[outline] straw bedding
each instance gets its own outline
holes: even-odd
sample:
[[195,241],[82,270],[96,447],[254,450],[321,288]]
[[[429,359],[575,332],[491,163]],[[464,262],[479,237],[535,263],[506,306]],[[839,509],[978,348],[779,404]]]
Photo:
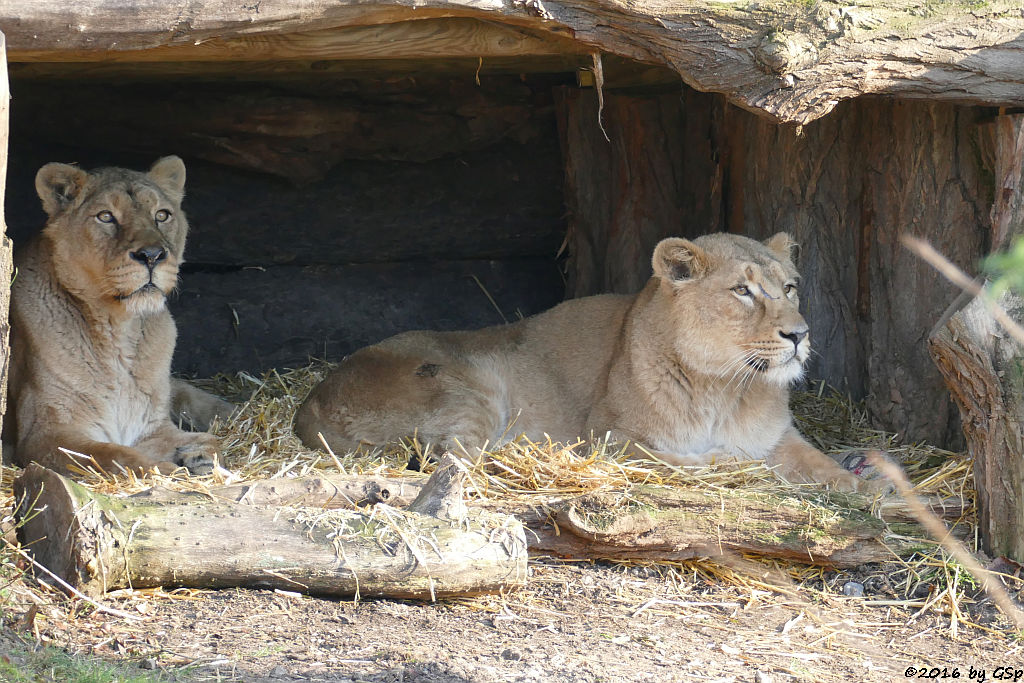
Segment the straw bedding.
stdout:
[[[384,448],[366,449],[350,453],[324,453],[306,448],[290,433],[292,415],[305,396],[332,366],[316,361],[307,367],[258,377],[245,373],[199,381],[195,384],[236,402],[243,407],[230,421],[213,427],[223,444],[218,470],[206,477],[115,474],[91,471],[81,473],[86,484],[104,493],[132,493],[156,484],[179,490],[200,490],[213,486],[256,479],[299,476],[316,471],[402,475],[410,458],[424,447],[414,439]],[[783,483],[760,463],[726,464],[700,468],[671,467],[648,460],[631,448],[598,440],[590,443],[560,444],[519,441],[468,461],[470,476],[469,495],[493,499],[549,493],[562,495],[623,487],[636,482],[709,490],[738,487],[799,495],[826,510],[842,499],[814,488]],[[948,521],[960,537],[975,542],[975,509],[971,462],[967,455],[945,451],[925,444],[905,444],[893,435],[872,428],[862,406],[821,385],[812,390],[794,393],[793,408],[800,431],[827,454],[851,450],[880,449],[904,466],[919,495],[947,499],[961,514]],[[939,547],[894,560],[892,566],[866,569],[861,579],[870,582],[872,574],[883,576],[896,602],[923,610],[940,609],[959,623],[971,623],[962,601],[974,591],[969,580]],[[738,563],[718,560],[662,564],[662,570],[746,589],[782,591],[821,587],[830,580],[822,568],[761,562],[745,557]],[[10,528],[11,481],[16,472],[4,468],[1,479],[6,529]],[[786,576],[789,587],[764,578],[764,564]],[[923,598],[915,597],[924,581],[939,586]],[[885,500],[876,500],[876,513],[886,506]]]

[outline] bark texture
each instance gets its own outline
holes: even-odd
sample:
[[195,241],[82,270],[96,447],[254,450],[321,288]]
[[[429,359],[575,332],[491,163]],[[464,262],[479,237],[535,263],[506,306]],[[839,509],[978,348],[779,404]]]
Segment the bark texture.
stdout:
[[[984,300],[964,295],[952,305],[929,338],[929,349],[959,409],[968,448],[974,459],[974,472],[979,508],[979,525],[985,550],[992,555],[1005,555],[1024,562],[1024,433],[1024,346],[998,325]],[[987,131],[995,181],[996,194],[991,213],[993,241],[1001,247],[1007,246],[1012,239],[1024,235],[1024,116],[999,116]],[[1008,292],[997,301],[1017,323],[1024,320],[1024,299]]]
[[[635,560],[677,560],[734,553],[747,553],[831,566],[852,566],[891,558],[899,542],[889,541],[887,524],[898,525],[903,535],[924,538],[926,534],[913,524],[910,515],[893,500],[881,506],[879,512],[887,522],[868,513],[873,502],[859,496],[834,494],[834,508],[822,508],[796,498],[738,490],[710,493],[649,486],[634,486],[627,489],[580,495],[533,495],[468,501],[469,511],[484,509],[513,515],[524,523],[530,553],[578,559]],[[236,500],[246,504],[271,506],[281,504],[329,509],[344,507],[361,492],[381,487],[391,492],[389,501],[421,497],[422,475],[380,481],[378,477],[345,477],[320,475],[210,489],[213,498]],[[934,501],[933,512],[957,518],[963,511]]]
[[[922,3],[912,0],[889,0],[864,7],[826,0],[813,4],[774,0],[750,4],[652,0],[451,0],[325,3],[312,1],[270,0],[249,4],[215,0],[198,0],[182,6],[134,0],[91,0],[55,5],[26,0],[4,0],[0,5],[0,25],[6,26],[14,61],[97,60],[110,51],[165,50],[160,59],[230,59],[258,53],[263,58],[354,56],[349,40],[330,50],[331,40],[313,40],[306,45],[267,39],[266,35],[391,24],[401,38],[365,36],[354,44],[365,45],[364,57],[382,56],[381,45],[401,46],[411,31],[398,22],[460,16],[512,24],[530,36],[510,39],[522,55],[602,51],[672,67],[691,87],[725,94],[731,102],[781,120],[806,123],[827,113],[841,100],[872,93],[944,99],[956,102],[1015,105],[1024,103],[1024,73],[1018,68],[1024,44],[1024,15],[1017,0],[993,0],[983,3]],[[464,54],[467,37],[452,35],[437,42],[417,38],[423,54],[435,57]],[[491,33],[473,46],[481,57],[499,56],[508,50]],[[139,61],[145,57],[126,55],[123,59]]]
[[[6,40],[4,34],[0,32],[0,427],[7,412],[7,393],[10,353],[9,332],[10,287],[14,276],[12,242],[8,237],[4,210],[6,195],[8,156],[10,93],[7,71],[6,52]],[[0,463],[3,463],[3,455],[0,451]]]
[[86,594],[94,595],[117,588],[173,585],[203,587],[259,586],[334,596],[380,596],[421,599],[496,592],[521,586],[526,581],[526,544],[522,524],[507,515],[481,511],[456,521],[379,505],[368,512],[306,508],[265,508],[216,501],[202,494],[177,494],[156,490],[120,499],[93,493],[70,480],[33,463],[15,483],[20,540],[43,565]]

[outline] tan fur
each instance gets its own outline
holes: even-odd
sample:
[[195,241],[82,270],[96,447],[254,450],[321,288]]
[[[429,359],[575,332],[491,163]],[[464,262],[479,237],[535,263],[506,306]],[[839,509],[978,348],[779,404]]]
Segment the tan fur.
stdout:
[[117,465],[144,470],[156,465],[165,471],[181,464],[196,472],[209,471],[218,442],[211,434],[184,432],[170,418],[172,386],[181,408],[192,412],[199,423],[230,412],[230,405],[180,382],[170,380],[170,365],[176,338],[175,325],[165,306],[165,297],[176,286],[188,226],[181,208],[186,169],[178,157],[159,159],[147,174],[113,167],[90,172],[64,164],[47,164],[37,173],[36,186],[49,220],[39,236],[16,253],[17,274],[11,290],[12,356],[9,391],[14,414],[5,423],[5,439],[15,443],[14,461],[22,465],[34,462],[62,470],[75,458],[60,449],[89,456],[104,470],[117,472]]
[[810,349],[806,323],[798,311],[797,272],[789,257],[793,242],[782,232],[763,243],[736,235],[712,234],[690,241],[670,237],[657,245],[653,258],[654,275],[640,294],[632,296],[601,295],[568,301],[546,312],[516,323],[469,332],[407,332],[356,352],[315,388],[296,414],[295,431],[308,447],[320,447],[319,432],[334,450],[350,449],[362,443],[378,444],[413,434],[448,449],[496,444],[518,434],[567,441],[591,434],[635,441],[671,464],[702,464],[717,458],[766,459],[784,478],[857,489],[864,483],[806,442],[794,427],[788,405],[788,386],[801,376]]

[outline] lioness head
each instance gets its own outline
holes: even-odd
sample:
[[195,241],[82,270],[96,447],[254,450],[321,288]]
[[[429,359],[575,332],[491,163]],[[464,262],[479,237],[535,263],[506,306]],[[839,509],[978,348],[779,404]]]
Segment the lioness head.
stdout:
[[705,235],[693,241],[677,238],[665,239],[657,245],[653,257],[654,275],[661,280],[660,288],[671,300],[672,334],[676,340],[678,357],[699,360],[701,371],[741,384],[743,379],[761,378],[771,383],[785,385],[799,378],[810,351],[809,329],[798,309],[798,274],[790,256],[795,244],[786,233],[779,233],[762,243],[746,237],[724,234]]
[[52,245],[56,276],[63,287],[75,296],[105,308],[143,315],[161,310],[165,304],[165,297],[176,285],[188,227],[180,205],[184,193],[185,167],[180,157],[169,156],[158,160],[146,174],[120,168],[103,168],[89,172],[68,164],[51,163],[42,167],[36,175],[36,188],[49,219],[42,234]]

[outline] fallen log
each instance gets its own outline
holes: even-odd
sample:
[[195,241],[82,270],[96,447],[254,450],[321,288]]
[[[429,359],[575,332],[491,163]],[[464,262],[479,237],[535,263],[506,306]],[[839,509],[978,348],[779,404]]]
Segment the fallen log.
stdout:
[[[885,540],[893,529],[901,536],[925,539],[926,535],[898,505],[881,505],[886,521],[867,513],[872,501],[860,495],[831,493],[836,506],[825,508],[799,498],[758,491],[730,490],[712,493],[667,487],[635,486],[622,490],[584,495],[549,495],[529,494],[499,499],[470,501],[469,509],[482,509],[514,515],[526,528],[530,554],[579,559],[666,561],[718,556],[724,553],[743,553],[837,567],[852,566],[893,559],[895,547],[906,551],[909,542]],[[345,497],[332,492],[340,486],[359,493],[361,479],[371,488],[382,482],[394,491],[417,491],[423,476],[389,478],[327,475],[312,476],[211,489],[209,495],[262,505],[288,504],[327,508],[346,506]],[[963,511],[958,505],[940,508],[936,502],[931,509],[958,517]],[[250,485],[256,491],[251,502],[243,490]]]
[[[124,587],[183,586],[217,588],[241,586],[273,588],[334,596],[378,596],[400,598],[435,598],[496,592],[522,586],[526,577],[526,546],[523,525],[508,515],[478,509],[461,518],[452,518],[464,473],[453,474],[441,466],[406,511],[379,504],[365,512],[287,507],[265,508],[225,501],[199,493],[173,493],[156,489],[143,495],[119,497],[101,495],[34,463],[15,481],[16,514],[20,522],[19,541],[33,552],[36,560],[88,596]],[[436,517],[416,510],[435,510]]]

